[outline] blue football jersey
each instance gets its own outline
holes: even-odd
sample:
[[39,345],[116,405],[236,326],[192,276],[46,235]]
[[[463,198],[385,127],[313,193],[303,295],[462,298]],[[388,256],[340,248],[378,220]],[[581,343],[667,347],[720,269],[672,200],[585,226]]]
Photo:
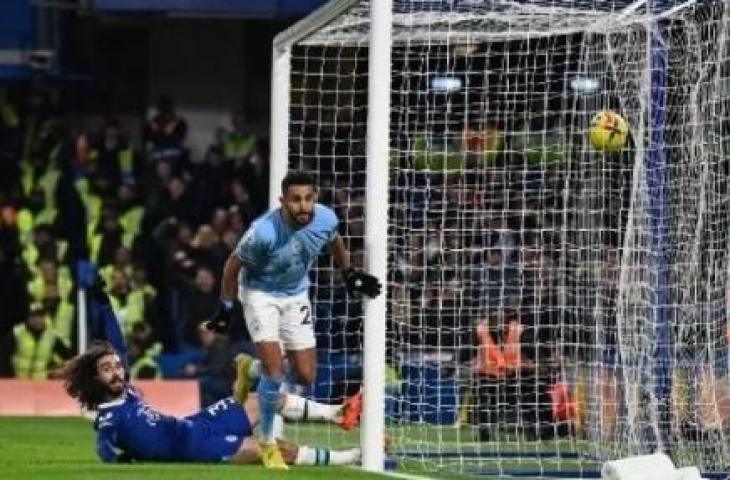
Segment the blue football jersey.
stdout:
[[116,461],[121,453],[132,459],[143,460],[174,461],[182,456],[182,450],[187,428],[184,420],[159,413],[146,404],[133,389],[128,388],[121,399],[100,405],[94,426],[97,431],[97,453],[106,462]]
[[193,415],[181,419],[159,413],[146,404],[133,389],[129,388],[120,400],[100,405],[95,422],[97,433],[97,453],[104,462],[117,462],[125,460],[191,462],[224,462],[229,460],[238,450],[245,438],[253,435],[253,429],[245,409],[231,397],[223,399]]
[[338,236],[338,220],[336,214],[329,208],[320,204],[315,204],[313,218],[306,226],[296,228],[288,224],[282,216],[281,208],[271,211],[255,220],[240,240],[235,250],[235,255],[246,265],[239,277],[239,283],[248,288],[263,291],[275,296],[284,296],[295,295],[307,290],[310,284],[309,271],[318,254]]

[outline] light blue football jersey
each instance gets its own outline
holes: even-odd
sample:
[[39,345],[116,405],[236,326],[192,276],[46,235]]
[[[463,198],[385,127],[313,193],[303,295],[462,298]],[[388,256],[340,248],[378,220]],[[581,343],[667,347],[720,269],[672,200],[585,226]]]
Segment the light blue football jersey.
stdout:
[[310,284],[309,271],[318,254],[338,236],[338,220],[336,214],[329,208],[320,204],[315,204],[313,217],[308,225],[298,228],[291,226],[282,216],[281,207],[273,210],[256,219],[240,240],[235,250],[235,254],[246,266],[239,276],[239,283],[245,287],[266,292],[274,296],[286,296],[295,295],[307,290]]

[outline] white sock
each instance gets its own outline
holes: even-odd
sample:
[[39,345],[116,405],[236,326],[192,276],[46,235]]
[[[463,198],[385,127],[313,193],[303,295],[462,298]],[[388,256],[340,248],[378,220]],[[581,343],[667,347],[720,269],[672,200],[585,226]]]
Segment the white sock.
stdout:
[[261,364],[260,360],[256,359],[254,359],[251,364],[249,370],[249,377],[252,379],[257,379],[260,377],[261,373]]
[[272,431],[273,437],[277,439],[284,439],[283,430],[284,432],[284,420],[281,414],[275,414],[274,419]]
[[343,450],[330,450],[322,448],[317,448],[305,446],[299,446],[295,461],[295,465],[343,465],[352,464],[360,461],[361,456],[361,452],[359,448]]
[[350,448],[352,449],[340,450],[330,450],[330,458],[329,465],[347,465],[356,463],[360,462],[361,458],[361,448]]
[[341,407],[340,405],[331,405],[315,402],[296,395],[286,394],[284,404],[280,412],[286,419],[293,420],[324,420],[333,421],[336,419]]
[[297,451],[297,455],[294,464],[297,465],[316,465],[318,454],[317,449],[306,446],[299,446]]

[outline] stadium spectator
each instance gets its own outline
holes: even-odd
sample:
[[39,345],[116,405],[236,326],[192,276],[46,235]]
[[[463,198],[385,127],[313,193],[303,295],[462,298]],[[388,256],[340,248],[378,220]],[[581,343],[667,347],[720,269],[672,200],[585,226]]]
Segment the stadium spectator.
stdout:
[[200,210],[203,212],[209,212],[224,205],[230,179],[235,177],[232,162],[224,160],[219,148],[215,145],[211,145],[206,153],[201,163],[194,165],[192,173],[192,182],[191,189],[193,190],[195,198],[200,202]]
[[145,318],[149,321],[151,312],[149,311],[152,303],[154,302],[157,296],[157,291],[147,280],[146,271],[142,265],[138,263],[134,263],[132,266],[131,278],[130,276],[132,290],[136,292],[139,291],[145,297]]
[[214,210],[211,219],[211,225],[213,229],[219,238],[223,239],[225,232],[228,231],[229,226],[229,222],[228,213],[224,208],[219,207]]
[[206,266],[199,266],[197,270],[193,284],[186,296],[186,303],[185,314],[186,318],[184,336],[185,341],[191,345],[201,345],[200,341],[202,337],[199,331],[199,326],[201,322],[209,317],[216,309],[218,302],[217,279],[212,269]]
[[23,257],[28,267],[31,268],[42,258],[54,259],[61,262],[64,258],[66,244],[57,239],[53,232],[51,227],[47,224],[41,224],[32,229],[32,242],[27,242],[24,248]]
[[136,184],[126,180],[118,187],[117,196],[115,200],[117,210],[120,212],[119,221],[122,231],[122,245],[129,249],[138,248],[145,210],[138,198]]
[[65,299],[69,297],[72,287],[72,283],[70,271],[67,266],[63,265],[59,266],[58,262],[52,258],[41,258],[38,263],[37,268],[28,284],[28,292],[34,301],[40,302],[45,295],[46,289],[50,287],[56,287],[60,296]]
[[200,218],[198,205],[192,191],[188,189],[188,182],[182,175],[175,175],[171,177],[166,186],[166,191],[160,199],[158,204],[152,209],[151,214],[153,218],[166,219],[164,218],[174,217],[190,225],[196,225]]
[[145,301],[142,293],[131,290],[128,274],[120,270],[113,270],[111,277],[111,282],[108,289],[108,294],[113,310],[119,321],[125,335],[129,335],[132,331],[135,324],[142,323],[145,319]]
[[229,216],[228,215],[230,227],[229,228],[240,237],[240,236],[250,224],[250,220],[242,213],[237,205],[231,205],[228,210]]
[[[143,181],[145,196],[144,200],[145,210],[148,217],[155,206],[167,195],[166,186],[172,178],[176,171],[168,160],[162,160],[152,164],[148,164],[148,168],[146,169]],[[150,221],[145,217],[145,221],[150,225],[155,225],[164,218],[155,218]]]
[[227,199],[227,203],[232,206],[235,206],[239,215],[240,215],[244,225],[248,225],[254,218],[258,211],[251,198],[250,188],[243,179],[236,177],[230,184],[229,198]]
[[[0,86],[0,191],[6,192],[10,192],[18,187],[17,182],[20,177],[20,164],[16,159],[21,158],[23,143],[22,120],[21,113],[10,89],[4,86]],[[5,203],[1,199],[0,204]]]
[[225,133],[221,143],[221,150],[225,160],[232,163],[234,169],[233,178],[242,179],[255,204],[255,214],[262,213],[266,197],[265,193],[268,173],[268,165],[259,147],[257,137],[246,128],[245,113],[241,110],[236,110],[231,116],[231,130]]
[[197,377],[199,382],[201,406],[206,407],[232,394],[231,386],[235,376],[235,372],[233,368],[233,360],[236,353],[227,336],[210,331],[199,323],[198,330],[199,342],[205,352],[201,364],[186,364],[183,369],[183,375],[189,377]]
[[51,226],[55,224],[58,211],[48,197],[50,194],[39,186],[30,186],[31,190],[24,200],[22,212],[28,217],[27,221],[30,227],[41,225],[47,225]]
[[101,276],[107,284],[111,284],[112,278],[112,273],[116,270],[123,271],[130,279],[133,272],[132,260],[132,252],[127,248],[123,246],[119,246],[115,251],[113,257],[113,262],[102,266],[100,269]]
[[49,377],[49,373],[53,367],[60,364],[62,359],[70,358],[74,352],[59,337],[50,323],[47,313],[41,304],[36,303],[31,305],[26,321],[14,327],[11,347],[13,368],[16,377],[23,379],[45,379]]
[[250,158],[255,152],[257,140],[255,135],[247,131],[245,127],[244,112],[240,110],[235,110],[231,116],[231,125],[232,129],[226,133],[223,142],[223,154],[226,159],[242,164]]
[[130,364],[129,374],[132,379],[160,379],[162,376],[160,367],[156,359],[161,352],[162,348],[161,344],[153,341],[153,332],[147,323],[137,323],[133,327],[127,339],[128,352]]
[[100,265],[107,265],[114,262],[116,253],[119,248],[123,246],[123,231],[119,221],[119,215],[117,211],[111,208],[104,208],[102,214],[100,226],[97,233],[93,236],[90,245],[90,258],[95,261]]
[[41,302],[50,322],[58,337],[63,341],[65,345],[71,345],[71,337],[74,325],[75,317],[75,312],[74,305],[69,298],[62,298],[57,285],[47,285]]
[[470,320],[464,313],[463,291],[460,282],[454,278],[453,272],[445,274],[445,281],[432,284],[426,291],[420,318],[422,323],[414,332],[420,331],[420,335],[413,345],[422,345],[428,349],[454,353],[458,356],[471,356],[470,349],[462,347],[471,343]]
[[21,259],[21,247],[18,236],[17,221],[17,210],[8,203],[0,205],[0,289],[3,293],[0,297],[0,309],[3,313],[0,317],[0,377],[7,377],[13,375],[11,360],[11,354],[13,350],[13,325],[24,317],[28,306],[28,297],[25,279],[26,267]]
[[123,134],[118,120],[113,118],[107,118],[104,124],[102,130],[91,146],[87,167],[87,174],[98,192],[107,197],[111,197],[123,182],[134,184],[137,180],[138,167],[135,161],[135,156],[127,138]]
[[229,229],[224,232],[222,237],[222,241],[228,251],[232,251],[235,247],[239,238],[240,238],[240,234],[233,229]]
[[188,152],[184,147],[184,143],[187,133],[187,121],[176,113],[173,99],[169,96],[163,95],[158,100],[156,113],[147,123],[143,132],[143,138],[150,161],[157,162],[163,160],[169,161],[181,167],[187,163]]
[[216,276],[220,276],[220,268],[228,254],[228,252],[220,241],[217,235],[211,226],[207,224],[201,224],[190,243],[190,257],[195,261],[197,265],[209,267],[216,273]]

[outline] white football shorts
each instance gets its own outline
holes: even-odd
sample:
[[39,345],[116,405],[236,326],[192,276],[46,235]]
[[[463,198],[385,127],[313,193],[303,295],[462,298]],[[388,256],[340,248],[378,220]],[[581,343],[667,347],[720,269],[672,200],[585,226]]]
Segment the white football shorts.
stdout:
[[278,297],[259,290],[240,288],[239,293],[239,299],[243,306],[243,310],[247,326],[253,342],[280,342],[286,351],[301,350],[315,347],[314,323],[308,293],[306,291],[293,296]]

